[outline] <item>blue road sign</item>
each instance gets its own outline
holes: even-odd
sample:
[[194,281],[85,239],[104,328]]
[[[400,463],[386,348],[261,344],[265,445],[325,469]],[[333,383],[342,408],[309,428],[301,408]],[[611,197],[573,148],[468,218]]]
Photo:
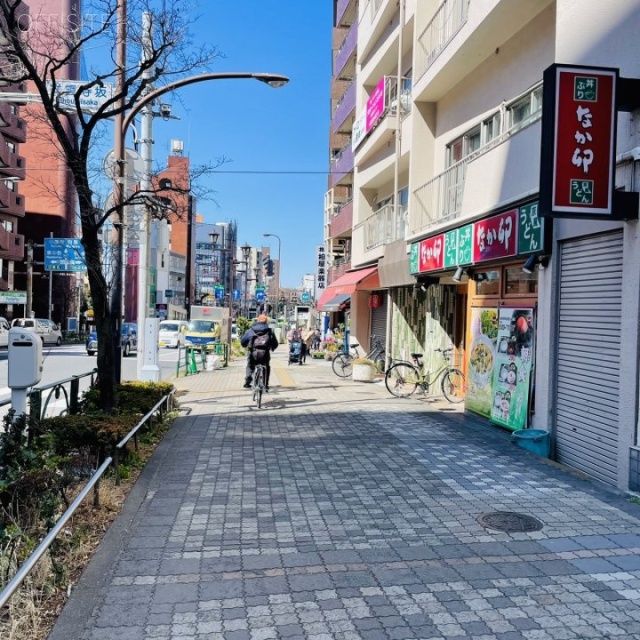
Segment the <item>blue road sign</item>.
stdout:
[[44,261],[44,266],[45,270],[55,272],[73,272],[86,271],[86,266],[84,249],[79,239],[75,238],[44,238],[44,245],[45,252]]
[[256,289],[255,296],[256,301],[259,302],[263,302],[265,299],[265,294],[264,290],[260,290]]
[[301,294],[301,302],[305,303],[310,302],[311,297],[309,292],[306,291]]
[[225,294],[225,290],[223,286],[216,286],[214,289],[215,294],[215,298],[216,300],[220,300],[224,299]]
[[241,299],[241,294],[240,290],[236,289],[237,290],[233,290],[232,295],[232,299],[236,301],[242,300]]

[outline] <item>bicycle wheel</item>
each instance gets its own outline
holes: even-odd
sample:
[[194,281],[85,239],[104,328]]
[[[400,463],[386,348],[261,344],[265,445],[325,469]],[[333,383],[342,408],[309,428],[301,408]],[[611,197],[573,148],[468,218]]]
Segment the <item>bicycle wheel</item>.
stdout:
[[451,368],[446,372],[442,380],[441,386],[444,397],[451,403],[459,403],[464,400],[466,389],[466,383],[464,374],[459,370]]
[[353,358],[348,354],[342,352],[335,357],[332,362],[332,368],[334,373],[338,376],[344,378],[348,377],[352,375],[352,362]]
[[261,404],[263,391],[264,387],[264,372],[262,367],[258,367],[255,374],[255,382],[254,399],[256,402],[258,408],[261,408]]
[[420,377],[419,371],[414,367],[407,363],[398,363],[388,369],[385,376],[385,384],[388,391],[393,395],[397,397],[407,397],[413,394],[417,388],[419,383]]

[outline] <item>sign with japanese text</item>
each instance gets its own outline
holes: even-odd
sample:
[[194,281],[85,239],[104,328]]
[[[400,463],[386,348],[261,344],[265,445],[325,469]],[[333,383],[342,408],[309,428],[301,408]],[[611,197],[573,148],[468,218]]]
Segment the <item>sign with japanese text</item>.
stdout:
[[518,210],[514,209],[474,223],[472,252],[474,263],[517,255],[517,228]]
[[438,235],[421,241],[419,248],[419,272],[421,273],[443,269],[444,265],[444,234]]
[[409,265],[410,273],[413,274],[419,273],[419,251],[420,243],[416,242],[411,244],[410,248],[409,261]]
[[71,272],[86,271],[85,254],[80,239],[74,238],[44,238],[44,267],[46,271],[61,272]]
[[26,304],[27,298],[27,293],[19,291],[0,291],[0,304],[5,304],[9,305],[16,304]]
[[[326,279],[327,275],[326,253],[324,245],[319,245],[317,248],[317,262],[316,279],[315,284],[317,292],[321,293],[325,290],[327,281]],[[316,293],[316,299],[320,296]]]
[[[103,83],[99,85],[97,84],[83,90],[78,96],[78,101],[81,111],[86,112],[94,112],[104,104],[108,100],[112,99],[114,90],[113,84],[107,83]],[[76,112],[76,93],[84,86],[92,82],[88,80],[83,81],[61,80],[56,84],[56,99],[58,108],[64,110]],[[47,82],[48,88],[51,91],[51,83]]]
[[544,72],[544,83],[540,190],[541,214],[574,217],[601,217],[613,214],[613,206],[617,110],[616,97],[618,70],[610,68],[553,65]]
[[365,130],[367,134],[377,123],[380,119],[384,111],[385,103],[385,82],[386,78],[383,76],[369,97],[366,104],[366,119]]
[[356,118],[353,125],[352,134],[352,144],[351,144],[353,151],[357,148],[364,138],[367,132],[366,127],[366,112],[363,112]]
[[444,268],[453,268],[462,265],[469,265],[472,261],[472,253],[473,223],[451,231],[445,234],[445,247]]
[[518,234],[518,252],[520,255],[538,252],[544,250],[544,219],[539,216],[539,206],[537,202],[519,207]]

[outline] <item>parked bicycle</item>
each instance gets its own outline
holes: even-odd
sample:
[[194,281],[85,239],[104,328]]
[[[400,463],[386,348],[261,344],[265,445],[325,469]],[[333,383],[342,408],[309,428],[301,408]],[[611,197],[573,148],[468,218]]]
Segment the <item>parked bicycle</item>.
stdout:
[[257,407],[261,409],[262,396],[266,387],[266,366],[262,364],[256,364],[254,371],[252,380],[253,400],[257,403]]
[[423,354],[411,353],[413,363],[405,361],[396,361],[387,371],[385,377],[385,384],[389,392],[396,397],[407,397],[412,395],[419,386],[425,395],[442,375],[441,388],[444,396],[450,403],[458,403],[464,400],[466,388],[464,373],[451,365],[450,361],[453,348],[434,350],[442,354],[442,361],[434,371],[425,372],[422,359]]
[[[333,372],[338,376],[344,378],[348,377],[352,375],[352,361],[356,358],[361,357],[358,348],[359,344],[353,343],[350,347],[349,351],[342,350],[337,354],[333,360],[332,365]],[[380,373],[384,373],[386,364],[386,357],[384,341],[373,334],[371,338],[373,346],[370,351],[363,357],[374,362],[376,370]]]

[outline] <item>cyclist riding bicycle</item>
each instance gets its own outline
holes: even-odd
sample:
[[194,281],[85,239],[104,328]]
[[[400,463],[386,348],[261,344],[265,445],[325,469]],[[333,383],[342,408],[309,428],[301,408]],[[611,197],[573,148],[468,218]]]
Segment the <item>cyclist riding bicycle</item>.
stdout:
[[268,325],[268,317],[263,314],[257,317],[255,323],[245,332],[240,341],[242,346],[248,349],[247,363],[244,388],[251,388],[253,372],[257,364],[265,365],[266,372],[265,381],[265,391],[269,391],[270,365],[270,353],[278,347],[278,341],[272,330]]

